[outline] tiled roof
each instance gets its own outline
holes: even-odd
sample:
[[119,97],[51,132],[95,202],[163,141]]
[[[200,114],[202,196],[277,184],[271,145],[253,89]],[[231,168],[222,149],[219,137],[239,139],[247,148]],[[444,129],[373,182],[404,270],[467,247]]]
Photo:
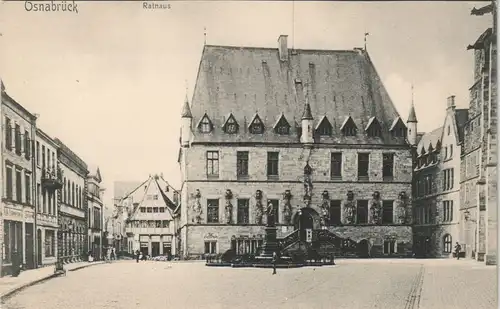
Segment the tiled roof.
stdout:
[[462,142],[464,137],[464,128],[465,124],[468,120],[468,109],[456,109],[455,112],[455,119],[458,131],[459,142]]
[[424,148],[426,153],[431,145],[433,149],[437,149],[436,148],[437,143],[441,140],[443,129],[443,127],[440,127],[436,129],[423,135],[418,143],[417,150],[419,156],[422,152],[422,148]]
[[[307,96],[315,126],[325,115],[332,125],[332,137],[322,137],[320,141],[328,143],[339,143],[406,144],[404,139],[392,138],[388,130],[393,122],[399,115],[386,90],[368,54],[361,50],[295,50],[289,53],[288,61],[280,61],[278,48],[265,48],[214,46],[206,46],[203,50],[191,107],[193,118],[193,126],[197,126],[206,112],[214,126],[213,132],[204,135],[194,128],[193,142],[298,142],[296,123],[300,124]],[[344,137],[340,132],[340,127],[349,115],[358,128],[365,128],[370,118],[376,116],[382,126],[383,139],[369,138],[361,129],[356,137]],[[289,135],[279,135],[270,130],[282,114],[292,126]],[[239,134],[225,134],[221,128],[231,112],[240,126]],[[265,126],[264,134],[252,135],[248,130],[248,125],[257,112]],[[303,92],[307,88],[308,96]]]

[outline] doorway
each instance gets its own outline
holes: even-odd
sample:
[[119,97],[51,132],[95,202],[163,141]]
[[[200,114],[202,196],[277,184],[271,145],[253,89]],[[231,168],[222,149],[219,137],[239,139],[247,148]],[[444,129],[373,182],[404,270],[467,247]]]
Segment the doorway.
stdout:
[[35,259],[34,252],[35,254],[34,245],[34,231],[33,224],[31,223],[25,223],[25,238],[26,266],[28,269],[32,269],[36,267],[35,266],[34,259]]
[[370,254],[370,244],[368,240],[364,239],[360,241],[357,246],[358,252],[358,256],[361,258],[367,258],[371,257]]
[[37,249],[36,247],[37,255],[37,263],[39,266],[43,265],[43,259],[42,250],[43,246],[42,237],[42,230],[39,229],[37,232]]
[[151,255],[152,257],[156,257],[156,256],[160,255],[160,243],[158,242],[151,242],[151,246],[152,250]]

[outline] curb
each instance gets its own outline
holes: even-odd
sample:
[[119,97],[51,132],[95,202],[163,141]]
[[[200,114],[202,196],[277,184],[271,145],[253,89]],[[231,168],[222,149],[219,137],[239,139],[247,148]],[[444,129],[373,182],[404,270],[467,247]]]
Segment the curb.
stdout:
[[9,298],[15,294],[27,288],[32,286],[43,282],[48,280],[63,275],[61,274],[52,274],[45,277],[35,280],[13,288],[11,290],[4,293],[0,296],[0,304],[2,304]]
[[[54,273],[33,281],[21,285],[13,288],[10,290],[0,295],[0,304],[3,304],[7,299],[27,288],[44,282],[53,278],[58,277],[64,275],[63,273]],[[85,268],[99,265],[104,264],[106,263],[92,263],[94,264],[84,265],[80,266],[73,269],[69,269],[66,271],[71,272],[76,271]]]

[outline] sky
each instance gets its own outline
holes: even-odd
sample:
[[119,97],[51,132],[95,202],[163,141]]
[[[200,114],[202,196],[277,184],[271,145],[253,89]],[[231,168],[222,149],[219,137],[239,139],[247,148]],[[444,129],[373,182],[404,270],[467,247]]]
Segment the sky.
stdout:
[[145,181],[149,174],[161,173],[175,188],[180,188],[180,174],[177,159],[179,146],[180,114],[186,92],[191,99],[204,42],[205,27],[207,44],[219,45],[277,47],[277,38],[282,34],[289,34],[289,45],[304,49],[350,49],[363,46],[364,33],[368,31],[367,50],[396,107],[403,119],[407,118],[413,94],[420,131],[429,131],[443,125],[447,96],[456,95],[457,108],[468,108],[468,89],[473,83],[472,67],[473,61],[472,51],[466,50],[491,23],[491,15],[480,17],[470,15],[470,9],[488,4],[484,2],[355,2],[242,2],[216,1],[170,2],[171,9],[145,10],[140,2],[78,2],[78,14],[71,12],[27,12],[23,2],[0,2],[0,77],[4,82],[7,93],[31,112],[40,115],[36,124],[51,136],[59,138],[86,162],[100,167],[105,191],[105,203],[111,204],[114,181]]

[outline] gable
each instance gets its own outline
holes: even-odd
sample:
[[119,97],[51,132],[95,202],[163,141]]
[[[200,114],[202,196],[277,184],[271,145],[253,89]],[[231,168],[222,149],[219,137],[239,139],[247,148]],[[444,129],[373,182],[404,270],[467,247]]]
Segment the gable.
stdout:
[[287,120],[286,119],[286,118],[283,113],[279,118],[275,124],[273,128],[276,133],[281,134],[289,134],[290,129],[291,127]]
[[255,114],[248,127],[250,133],[255,134],[260,134],[264,133],[265,128],[263,123],[261,119],[258,114]]
[[230,113],[226,121],[223,126],[223,131],[228,134],[234,134],[238,133],[239,129],[239,125],[236,120],[232,113]]
[[323,116],[316,127],[316,133],[320,135],[327,136],[331,135],[332,134],[332,130],[333,128],[330,122],[326,116]]
[[214,126],[212,122],[206,113],[205,113],[203,117],[202,117],[197,125],[198,131],[202,133],[209,133],[213,131],[214,127]]

